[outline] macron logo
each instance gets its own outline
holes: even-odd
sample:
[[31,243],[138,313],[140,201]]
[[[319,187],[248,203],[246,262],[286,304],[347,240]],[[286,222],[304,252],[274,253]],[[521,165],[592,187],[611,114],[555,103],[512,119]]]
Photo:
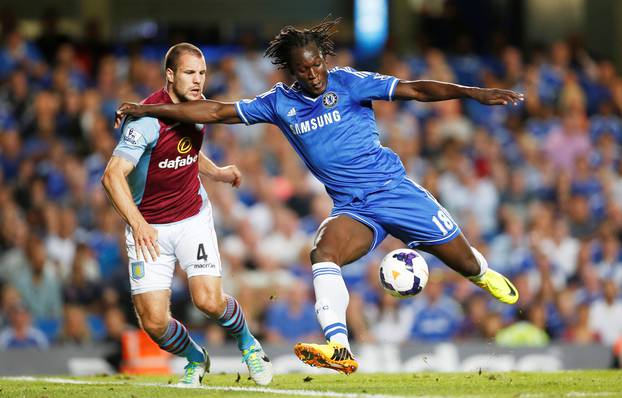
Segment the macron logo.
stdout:
[[296,111],[295,108],[292,107],[287,114],[288,117],[292,117],[296,115]]
[[198,155],[193,156],[189,155],[185,157],[179,156],[172,160],[166,159],[158,163],[158,167],[162,169],[177,169],[181,167],[190,165],[198,161]]

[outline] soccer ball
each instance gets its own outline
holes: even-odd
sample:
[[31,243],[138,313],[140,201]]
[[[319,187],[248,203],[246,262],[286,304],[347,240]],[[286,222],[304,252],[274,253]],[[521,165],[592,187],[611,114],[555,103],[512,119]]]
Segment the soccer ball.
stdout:
[[427,283],[429,274],[427,263],[420,254],[413,250],[409,249],[398,249],[389,253],[383,258],[380,268],[380,278],[382,286],[387,292],[396,297],[401,298],[411,297],[420,293]]

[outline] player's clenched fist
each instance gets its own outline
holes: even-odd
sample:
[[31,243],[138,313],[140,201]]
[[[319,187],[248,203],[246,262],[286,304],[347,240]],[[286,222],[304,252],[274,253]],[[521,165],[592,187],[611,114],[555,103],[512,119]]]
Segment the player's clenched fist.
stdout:
[[238,168],[234,165],[231,165],[219,168],[218,171],[214,177],[214,180],[230,184],[234,187],[239,187],[241,183],[241,173]]
[[124,117],[129,115],[130,116],[140,117],[145,116],[145,113],[141,104],[135,103],[126,102],[121,104],[121,105],[117,110],[115,116],[115,128],[119,128]]

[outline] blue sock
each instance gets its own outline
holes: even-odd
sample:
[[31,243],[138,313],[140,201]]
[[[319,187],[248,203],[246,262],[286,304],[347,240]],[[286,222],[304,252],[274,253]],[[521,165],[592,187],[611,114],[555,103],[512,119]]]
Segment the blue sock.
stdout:
[[189,335],[188,331],[180,322],[175,319],[171,318],[166,331],[165,334],[156,341],[161,349],[178,356],[184,357],[191,362],[201,362],[205,361],[205,356],[202,349]]
[[238,346],[241,351],[248,349],[255,344],[255,340],[248,327],[243,313],[239,304],[236,299],[228,295],[225,295],[226,301],[226,307],[224,313],[219,317],[217,321],[222,327],[226,329],[228,333],[236,338]]

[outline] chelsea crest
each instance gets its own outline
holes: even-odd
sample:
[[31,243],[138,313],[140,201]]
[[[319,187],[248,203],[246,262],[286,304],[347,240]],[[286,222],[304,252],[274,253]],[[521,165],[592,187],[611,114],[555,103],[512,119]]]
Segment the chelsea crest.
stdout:
[[337,104],[338,98],[337,94],[331,91],[327,92],[323,95],[322,100],[323,105],[327,108],[331,108],[335,106]]

